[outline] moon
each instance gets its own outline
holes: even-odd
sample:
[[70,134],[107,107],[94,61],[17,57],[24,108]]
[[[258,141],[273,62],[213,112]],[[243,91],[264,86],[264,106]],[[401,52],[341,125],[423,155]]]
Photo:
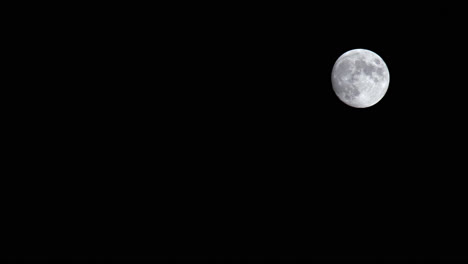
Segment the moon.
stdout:
[[390,79],[390,75],[387,66],[381,57],[372,51],[364,49],[353,49],[345,53],[338,58],[333,67],[332,74],[332,83],[333,89],[340,100],[350,106],[357,108],[364,108],[372,106],[379,102],[384,96],[388,89]]

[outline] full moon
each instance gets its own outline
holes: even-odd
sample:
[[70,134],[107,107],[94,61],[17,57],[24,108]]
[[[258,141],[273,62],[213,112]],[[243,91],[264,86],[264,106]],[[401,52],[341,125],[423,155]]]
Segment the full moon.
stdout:
[[358,108],[366,108],[374,105],[382,99],[387,91],[389,85],[390,77],[388,69],[385,63],[381,57],[372,51],[364,49],[355,49],[347,52],[340,56],[335,63],[332,72],[332,83],[333,89],[340,100],[350,106]]

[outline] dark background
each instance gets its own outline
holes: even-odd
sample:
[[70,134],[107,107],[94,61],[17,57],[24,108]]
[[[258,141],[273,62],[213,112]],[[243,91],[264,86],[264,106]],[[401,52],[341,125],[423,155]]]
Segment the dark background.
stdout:
[[[6,244],[6,256],[10,258],[113,259],[213,259],[293,260],[375,258],[395,258],[460,259],[466,257],[466,218],[462,216],[467,197],[464,190],[465,118],[465,60],[462,19],[455,6],[354,5],[272,4],[180,4],[173,6],[130,6],[113,4],[96,6],[24,6],[16,10],[26,19],[11,18],[14,63],[9,68],[13,81],[6,87],[12,95],[6,97],[3,129],[10,134],[5,143],[12,146],[8,153],[5,189]],[[384,98],[375,106],[365,109],[355,109],[340,102],[331,88],[331,70],[337,58],[347,51],[356,48],[371,49],[383,58],[390,70],[390,87]]]

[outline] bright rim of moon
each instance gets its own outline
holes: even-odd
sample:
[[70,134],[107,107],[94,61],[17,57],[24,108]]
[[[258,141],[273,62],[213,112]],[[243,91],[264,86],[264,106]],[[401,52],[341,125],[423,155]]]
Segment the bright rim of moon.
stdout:
[[340,56],[334,65],[332,72],[332,86],[338,98],[346,104],[353,107],[360,108],[364,108],[372,106],[381,100],[387,91],[389,85],[390,77],[388,69],[382,58],[372,51],[364,49],[355,49],[347,52]]

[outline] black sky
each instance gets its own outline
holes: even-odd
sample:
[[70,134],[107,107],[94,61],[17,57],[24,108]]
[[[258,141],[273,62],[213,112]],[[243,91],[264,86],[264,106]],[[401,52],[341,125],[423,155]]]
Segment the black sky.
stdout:
[[[30,176],[33,172],[45,177],[31,179],[28,186],[17,184],[22,201],[17,201],[24,234],[10,245],[13,256],[99,257],[103,258],[244,258],[309,260],[353,257],[425,257],[434,259],[450,256],[460,259],[466,244],[460,238],[466,233],[461,213],[467,195],[463,192],[465,125],[465,44],[462,18],[455,6],[423,6],[424,7],[315,5],[315,4],[181,4],[179,6],[110,6],[48,9],[53,15],[38,15],[36,20],[20,24],[28,32],[27,41],[20,41],[27,74],[20,75],[21,100],[11,100],[10,114],[22,146],[11,159],[18,162],[17,168]],[[336,59],[348,50],[362,48],[372,50],[384,59],[390,71],[390,86],[384,98],[372,108],[357,109],[345,105],[332,92],[331,71]],[[32,225],[21,212],[37,219],[39,214],[42,220]],[[46,248],[39,250],[35,247],[39,242]]]

